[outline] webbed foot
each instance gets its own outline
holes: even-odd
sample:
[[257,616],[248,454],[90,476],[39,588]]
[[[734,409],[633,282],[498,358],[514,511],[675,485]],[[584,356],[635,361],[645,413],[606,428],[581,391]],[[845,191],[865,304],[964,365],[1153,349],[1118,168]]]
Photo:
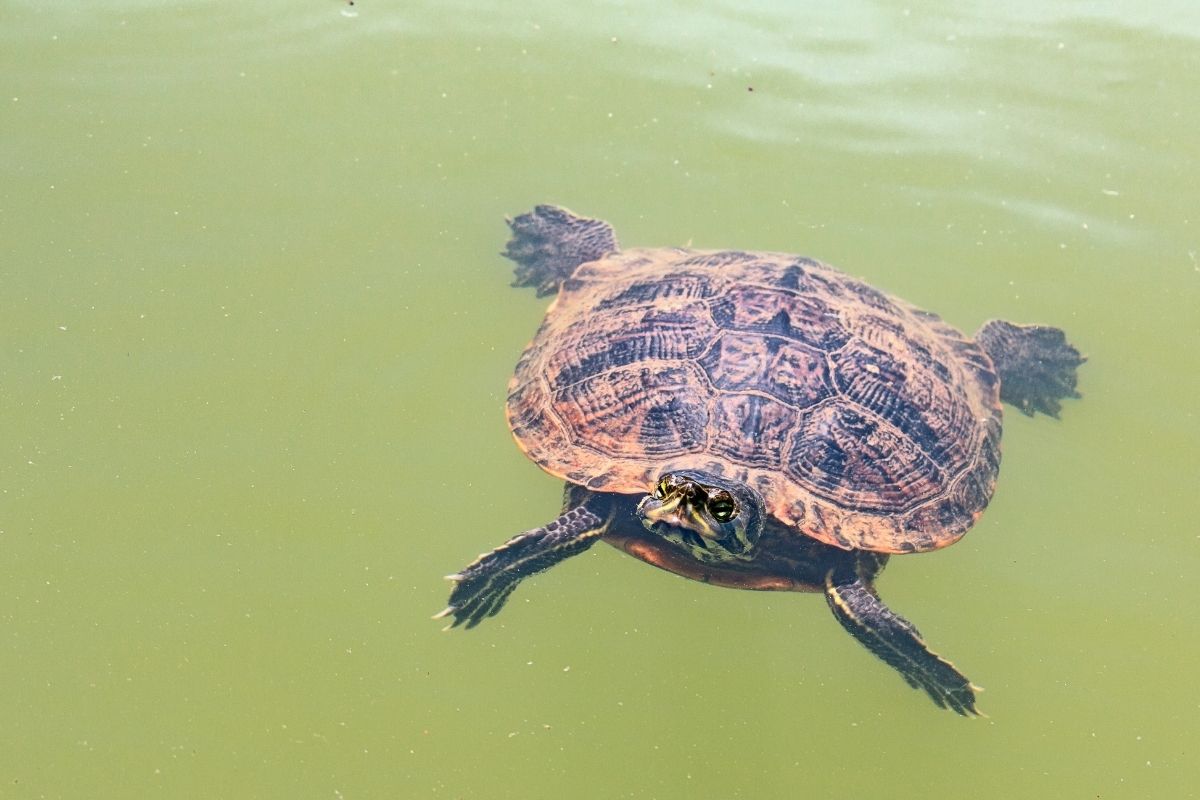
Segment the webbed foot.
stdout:
[[977,688],[948,661],[929,650],[916,627],[889,609],[862,579],[835,583],[831,574],[826,579],[826,598],[830,608],[845,630],[879,658],[898,671],[910,686],[924,691],[935,704],[964,716],[982,715],[975,705]]
[[603,221],[581,217],[559,207],[548,205],[539,205],[532,211],[507,221],[513,233],[502,255],[516,263],[514,287],[536,287],[538,297],[553,294],[580,264],[595,260],[618,250],[618,244],[612,227]]
[[1087,360],[1067,341],[1063,331],[1054,327],[1034,325],[1020,325],[1000,320],[987,322],[974,337],[991,359],[1000,378],[1000,399],[1014,406],[1029,417],[1038,412],[1057,417],[1061,408],[1060,399],[1068,397],[1077,398],[1081,396],[1076,389],[1077,367]]
[[587,549],[605,532],[608,523],[585,505],[580,505],[566,512],[548,525],[522,533],[494,550],[482,555],[460,572],[446,577],[455,583],[447,607],[433,618],[453,617],[447,629],[463,625],[469,629],[499,612],[520,581]]

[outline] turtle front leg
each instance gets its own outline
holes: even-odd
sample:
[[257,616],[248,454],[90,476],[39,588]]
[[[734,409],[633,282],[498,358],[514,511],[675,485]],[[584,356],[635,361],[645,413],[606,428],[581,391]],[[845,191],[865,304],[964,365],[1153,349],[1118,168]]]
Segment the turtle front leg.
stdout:
[[889,609],[878,597],[869,583],[860,578],[837,581],[832,570],[826,577],[826,598],[830,608],[843,628],[869,650],[898,672],[911,687],[923,690],[940,708],[948,708],[963,716],[981,715],[975,704],[977,688],[948,661],[929,650],[916,627]]
[[455,583],[447,607],[433,618],[454,617],[447,629],[464,624],[469,629],[499,612],[520,581],[555,565],[569,557],[585,551],[604,534],[609,522],[585,503],[571,508],[546,526],[530,530],[516,536],[491,552],[482,555],[460,572],[446,577]]

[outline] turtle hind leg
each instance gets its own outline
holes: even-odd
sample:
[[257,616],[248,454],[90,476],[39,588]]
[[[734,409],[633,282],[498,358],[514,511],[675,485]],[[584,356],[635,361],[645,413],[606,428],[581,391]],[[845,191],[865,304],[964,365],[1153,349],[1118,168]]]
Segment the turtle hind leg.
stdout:
[[548,525],[522,533],[494,550],[481,556],[460,572],[447,577],[455,583],[447,607],[433,618],[453,617],[448,629],[462,625],[471,628],[500,611],[519,582],[589,548],[607,529],[609,523],[585,503],[567,511]]
[[548,205],[539,205],[529,212],[508,221],[512,236],[502,254],[516,263],[514,286],[519,287],[535,286],[539,297],[555,293],[563,281],[581,264],[598,259],[619,249],[613,228],[603,221],[581,217],[559,207]]
[[862,579],[834,583],[832,572],[826,579],[826,598],[830,608],[843,628],[870,651],[898,672],[911,687],[922,690],[941,708],[948,708],[963,716],[981,715],[975,704],[977,688],[949,662],[929,650],[915,626],[889,609]]
[[1053,327],[1034,325],[1020,325],[1000,320],[987,322],[974,337],[991,359],[1000,378],[1000,398],[1015,407],[1029,417],[1039,412],[1057,417],[1061,407],[1059,400],[1066,397],[1079,398],[1080,394],[1076,391],[1077,369],[1086,359],[1067,341],[1063,331]]

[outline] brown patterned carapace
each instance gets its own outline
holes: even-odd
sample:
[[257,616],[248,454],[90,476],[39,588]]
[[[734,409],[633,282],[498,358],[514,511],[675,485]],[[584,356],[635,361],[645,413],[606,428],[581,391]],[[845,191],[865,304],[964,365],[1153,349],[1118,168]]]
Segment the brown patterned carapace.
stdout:
[[645,493],[664,471],[698,469],[743,480],[762,494],[769,514],[797,531],[838,547],[897,553],[933,550],[955,542],[971,525],[991,498],[998,467],[1001,420],[999,384],[990,360],[979,346],[936,317],[818,262],[790,255],[733,251],[705,252],[662,248],[624,251],[581,265],[565,280],[537,335],[520,360],[509,388],[507,415],[518,445],[550,474],[601,492]]

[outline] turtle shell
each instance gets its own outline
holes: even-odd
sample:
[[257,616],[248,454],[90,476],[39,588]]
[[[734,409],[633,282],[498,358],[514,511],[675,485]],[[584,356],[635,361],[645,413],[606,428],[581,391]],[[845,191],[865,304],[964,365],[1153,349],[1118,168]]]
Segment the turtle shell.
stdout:
[[895,553],[935,550],[955,541],[971,526],[991,498],[1000,458],[999,381],[984,350],[940,319],[815,260],[785,254],[671,249],[632,249],[580,265],[562,285],[539,330],[519,361],[508,391],[507,416],[518,446],[548,473],[599,492],[646,493],[662,473],[682,468],[700,469],[746,482],[761,492],[770,515],[798,532],[837,547]]

